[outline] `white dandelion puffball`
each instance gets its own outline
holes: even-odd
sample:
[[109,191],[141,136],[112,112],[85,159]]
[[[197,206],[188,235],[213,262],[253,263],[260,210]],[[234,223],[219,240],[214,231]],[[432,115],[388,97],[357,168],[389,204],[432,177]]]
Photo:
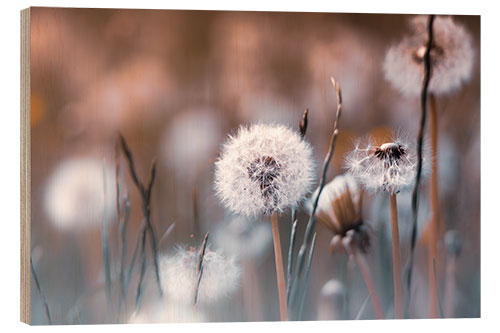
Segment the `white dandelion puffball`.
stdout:
[[269,215],[282,212],[289,207],[299,204],[310,190],[314,177],[314,165],[311,147],[299,134],[284,126],[276,125],[255,124],[248,127],[241,127],[236,135],[231,137],[223,146],[221,156],[215,164],[215,187],[218,196],[225,207],[234,213],[249,216],[255,216],[261,214]]
[[254,221],[245,216],[237,215],[228,221],[224,221],[219,224],[215,233],[215,241],[220,247],[224,249],[226,253],[230,253],[236,256],[240,259],[251,258],[257,258],[264,254],[270,248],[272,240],[271,224],[260,221]]
[[[409,189],[413,186],[416,176],[418,160],[417,151],[411,140],[400,135],[381,145],[376,145],[369,141],[365,147],[361,147],[361,143],[357,143],[353,151],[346,155],[346,166],[356,180],[366,188],[369,192],[386,191],[391,194],[395,194],[401,191]],[[421,175],[423,180],[429,173],[430,169],[429,157],[427,153],[429,149],[424,144],[423,148],[422,171]]]
[[115,197],[116,193],[113,167],[101,160],[92,158],[81,157],[67,160],[60,164],[49,178],[45,190],[44,202],[45,210],[51,222],[57,227],[64,230],[71,229],[80,229],[98,227],[105,221],[111,221],[115,213]]
[[[198,279],[198,268],[200,256],[200,249],[178,247],[174,254],[165,256],[160,259],[161,283],[162,287],[166,294],[168,299],[181,304],[193,304],[195,296]],[[223,254],[219,251],[211,251],[207,245],[203,261],[203,269],[202,276],[199,287],[198,296],[199,301],[203,303],[212,303],[217,301],[235,291],[239,285],[241,273],[240,267],[236,263],[234,259]]]
[[[471,78],[473,68],[475,53],[472,38],[468,31],[461,25],[455,22],[452,17],[436,16],[433,26],[433,45],[430,52],[431,62],[431,78],[429,84],[428,91],[437,95],[447,94],[457,89]],[[383,65],[385,78],[389,81],[406,96],[416,96],[420,94],[425,71],[424,58],[428,36],[427,28],[429,16],[417,16],[411,22],[413,34],[404,38],[400,43],[390,48],[387,53]]]

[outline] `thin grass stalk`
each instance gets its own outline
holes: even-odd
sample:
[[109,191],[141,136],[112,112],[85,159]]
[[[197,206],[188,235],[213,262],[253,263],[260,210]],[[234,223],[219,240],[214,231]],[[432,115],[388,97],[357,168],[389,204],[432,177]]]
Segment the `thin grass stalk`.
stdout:
[[140,242],[144,233],[145,227],[145,222],[143,221],[139,230],[137,234],[136,245],[135,244],[134,250],[131,261],[128,271],[126,281],[125,287],[127,290],[130,283],[135,263],[140,247]]
[[368,302],[371,297],[371,294],[369,293],[362,305],[356,316],[354,320],[360,320],[361,317]]
[[143,293],[143,289],[142,287],[146,269],[146,248],[147,234],[145,231],[148,229],[144,229],[144,231],[142,234],[141,240],[140,259],[141,260],[140,273],[136,296],[136,312],[138,313],[141,307],[141,302]]
[[124,211],[120,219],[119,228],[121,238],[120,241],[121,245],[120,268],[119,276],[120,282],[120,293],[119,312],[123,307],[126,314],[126,297],[127,287],[125,271],[126,271],[127,255],[127,227],[130,214],[130,203],[127,191],[124,196]]
[[372,277],[370,273],[366,259],[363,253],[361,253],[358,251],[351,250],[354,254],[355,259],[360,269],[364,279],[367,287],[371,296],[372,302],[378,319],[383,319],[385,318],[382,306],[375,288]]
[[[139,191],[141,196],[143,215],[144,215],[145,227],[142,238],[146,242],[146,232],[150,237],[150,242],[157,284],[159,289],[160,296],[163,296],[163,291],[161,286],[158,259],[158,249],[156,241],[156,238],[153,226],[151,222],[150,213],[150,203],[152,187],[153,186],[156,174],[156,159],[151,162],[150,177],[147,187],[139,180],[134,164],[133,157],[124,137],[120,133],[119,137],[122,149],[128,162],[130,174],[134,183]],[[141,269],[140,284],[143,280],[145,271]],[[141,253],[141,258],[147,259],[145,253]],[[142,251],[146,251],[145,244],[141,248]],[[141,286],[138,286],[138,291],[140,290]],[[143,265],[145,268],[145,261]]]
[[[291,216],[292,226],[288,253],[287,270],[287,284],[286,288],[287,302],[289,301],[291,287],[292,281],[293,261],[293,257],[296,237],[296,231],[298,223],[297,216],[298,211],[298,207],[296,206],[292,208],[292,212]],[[310,109],[306,108],[303,114],[303,116],[299,125],[299,131],[301,138],[304,138],[306,134],[308,123],[308,115]]]
[[120,201],[120,194],[119,175],[120,171],[119,156],[119,145],[118,140],[115,144],[114,149],[115,176],[115,200],[116,216],[118,228],[119,232],[121,236],[121,246],[120,267],[119,271],[120,287],[120,291],[118,301],[118,312],[120,316],[122,312],[123,303],[125,300],[126,295],[125,288],[125,274],[124,251],[125,245],[123,239],[124,231],[124,227],[122,224],[122,217]]
[[273,238],[275,258],[275,263],[277,279],[278,292],[279,296],[280,312],[280,321],[287,321],[287,314],[288,310],[287,307],[286,290],[286,286],[284,274],[282,254],[278,222],[278,215],[274,213],[271,217],[271,222]]
[[401,278],[400,253],[399,236],[397,203],[396,194],[390,194],[391,225],[392,231],[393,262],[394,304],[394,311],[395,319],[403,319],[403,314],[402,291]]
[[286,288],[287,302],[289,301],[292,281],[293,261],[293,252],[295,244],[296,236],[296,231],[298,223],[298,221],[296,217],[297,211],[295,207],[292,211],[292,226],[290,239],[290,243],[288,252],[287,273],[287,284]]
[[417,153],[418,159],[415,184],[412,196],[412,223],[411,240],[410,253],[407,271],[406,270],[407,302],[405,307],[405,311],[409,316],[409,304],[411,292],[411,285],[417,233],[418,210],[420,185],[422,173],[423,149],[423,139],[425,131],[425,127],[427,114],[427,104],[428,88],[431,77],[431,58],[430,53],[433,43],[433,24],[435,19],[435,15],[430,15],[428,23],[428,38],[426,50],[424,56],[424,77],[421,92],[421,117],[419,130],[417,138]]
[[161,238],[159,242],[159,248],[163,247],[162,246],[166,241],[168,237],[172,232],[175,227],[175,222],[169,226]]
[[290,293],[290,306],[294,308],[299,286],[299,278],[303,273],[306,255],[316,223],[315,215],[319,199],[326,182],[326,175],[334,150],[337,137],[339,133],[338,129],[340,117],[342,113],[342,98],[339,84],[331,77],[331,81],[337,97],[337,105],[336,116],[333,130],[330,141],[329,150],[324,160],[318,191],[314,198],[313,205],[309,220],[306,229],[302,245],[301,246],[297,258],[297,263]]
[[[102,250],[103,262],[103,266],[105,275],[105,279],[107,308],[109,310],[112,305],[111,286],[111,273],[110,260],[109,239],[108,222],[105,216],[104,208],[102,214],[101,234]],[[105,198],[107,197],[106,178],[105,170],[103,167],[103,197]]]
[[30,263],[32,275],[33,275],[36,287],[42,301],[43,306],[45,311],[45,315],[48,323],[52,326],[52,319],[50,313],[49,307],[44,294],[40,285],[39,279],[33,264],[32,259],[30,256]]
[[195,291],[194,297],[194,301],[195,307],[198,303],[198,299],[199,289],[203,273],[203,267],[204,269],[203,263],[206,250],[209,233],[206,233],[202,244],[200,249],[199,262],[197,268],[197,272],[198,276]]
[[313,257],[315,248],[316,238],[316,233],[314,233],[308,258],[307,263],[307,267],[305,279],[304,284],[304,288],[302,289],[302,293],[299,305],[298,320],[301,320],[302,317],[303,307],[305,300],[308,282],[309,280],[312,262]]
[[429,310],[431,319],[438,316],[438,309],[437,280],[435,272],[437,257],[438,228],[439,220],[438,178],[437,159],[438,155],[437,153],[438,131],[437,116],[435,98],[433,94],[429,94],[429,129],[431,142],[432,164],[432,172],[430,186],[431,221],[429,244],[429,280],[430,284],[429,293],[430,305]]

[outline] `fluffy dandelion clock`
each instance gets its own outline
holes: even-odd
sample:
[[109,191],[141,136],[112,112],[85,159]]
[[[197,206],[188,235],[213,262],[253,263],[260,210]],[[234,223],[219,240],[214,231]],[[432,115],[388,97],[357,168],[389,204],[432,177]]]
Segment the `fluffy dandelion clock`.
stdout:
[[[174,254],[166,256],[160,259],[161,271],[161,281],[162,287],[166,294],[167,298],[177,303],[186,304],[193,304],[195,297],[196,289],[199,277],[198,268],[200,257],[200,253],[199,249],[178,247]],[[212,251],[207,247],[202,261],[203,270],[198,291],[198,299],[204,303],[210,303],[215,302],[235,291],[239,285],[241,271],[234,259],[223,254],[219,251]]]
[[[336,177],[324,187],[318,202],[316,212],[316,216],[319,222],[330,230],[333,234],[330,249],[332,253],[336,250],[343,252],[345,244],[351,247],[359,249],[365,253],[370,244],[371,230],[363,221],[361,216],[362,200],[362,190],[352,175],[348,173]],[[306,206],[311,212],[312,209],[312,199],[307,201]]]
[[[409,189],[413,186],[416,177],[418,158],[416,148],[410,140],[400,135],[388,142],[377,145],[369,141],[364,148],[359,141],[352,151],[346,155],[346,167],[358,182],[371,192],[386,191],[390,194],[395,194],[401,191]],[[426,153],[428,149],[423,146],[422,175],[424,178],[429,172],[429,158]]]
[[[430,52],[431,62],[431,79],[429,85],[429,92],[437,95],[446,94],[458,89],[463,83],[468,81],[472,74],[475,53],[472,38],[468,31],[451,17],[436,16],[433,26],[433,44]],[[415,96],[420,94],[425,69],[424,62],[424,56],[428,39],[427,27],[428,21],[428,16],[417,16],[411,22],[412,34],[404,38],[400,43],[389,48],[385,58],[383,66],[385,78],[404,94],[408,96]]]
[[248,127],[241,127],[236,135],[230,137],[223,147],[221,155],[215,165],[215,188],[222,203],[234,213],[249,216],[254,216],[260,214],[270,215],[282,212],[289,207],[299,204],[310,190],[314,177],[314,165],[312,157],[312,150],[309,144],[301,138],[299,134],[284,126],[276,125],[255,124]]
[[88,158],[74,158],[63,162],[56,168],[50,177],[45,189],[45,210],[51,222],[57,227],[64,230],[73,229],[82,229],[100,226],[105,221],[110,221],[115,214],[115,189],[114,172],[111,166],[98,159]]

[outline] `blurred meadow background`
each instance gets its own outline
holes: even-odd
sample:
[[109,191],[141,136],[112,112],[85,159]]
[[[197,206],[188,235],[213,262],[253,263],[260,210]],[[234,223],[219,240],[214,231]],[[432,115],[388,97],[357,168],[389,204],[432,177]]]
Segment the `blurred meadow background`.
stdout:
[[[419,128],[420,97],[405,97],[384,78],[383,63],[387,49],[408,34],[410,15],[90,9],[33,8],[31,14],[31,111],[32,211],[31,255],[43,298],[32,279],[32,324],[47,324],[46,303],[53,324],[79,324],[186,321],[279,321],[278,292],[269,217],[246,219],[231,214],[220,204],[214,190],[214,164],[229,133],[233,135],[241,124],[274,123],[298,129],[305,108],[309,108],[309,123],[305,138],[312,144],[315,164],[320,167],[328,148],[337,105],[330,78],[335,77],[343,92],[343,112],[335,151],[327,175],[327,181],[344,172],[344,155],[352,149],[354,140],[369,135],[380,138],[400,129],[415,139]],[[454,93],[437,98],[439,124],[438,159],[440,214],[437,268],[437,288],[445,317],[480,317],[480,18],[476,16],[454,16],[454,20],[471,33],[475,55],[471,79]],[[119,296],[121,257],[130,265],[141,231],[143,199],[132,179],[123,150],[119,150],[119,198],[123,210],[127,193],[130,210],[124,232],[116,213],[115,153],[120,132],[130,148],[140,182],[148,184],[152,159],[156,159],[156,175],[150,198],[151,222],[155,229],[159,258],[175,253],[177,245],[199,247],[208,231],[208,244],[236,257],[234,262],[241,270],[233,289],[214,303],[204,304],[202,298],[197,312],[182,313],[175,304],[160,305],[149,242],[140,311],[135,311],[140,266],[137,258],[125,295]],[[307,320],[376,319],[371,302],[364,305],[368,292],[358,267],[343,254],[330,254],[331,232],[318,223],[316,245],[301,319]],[[366,195],[363,202],[363,220],[373,228],[374,236],[366,256],[380,300],[388,318],[393,317],[391,230],[388,197],[380,194]],[[429,313],[427,252],[429,211],[428,182],[422,184],[412,289],[403,293],[410,302],[407,318],[427,318]],[[406,267],[410,249],[411,191],[398,196],[402,268]],[[291,229],[290,213],[280,214],[281,245],[286,263]],[[307,211],[300,209],[297,235],[300,244],[307,222]]]

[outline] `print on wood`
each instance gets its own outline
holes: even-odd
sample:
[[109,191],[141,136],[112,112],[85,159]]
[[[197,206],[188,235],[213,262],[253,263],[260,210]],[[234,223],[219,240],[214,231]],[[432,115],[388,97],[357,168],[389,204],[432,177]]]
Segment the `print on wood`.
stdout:
[[480,16],[148,10],[48,8],[32,7],[21,12],[21,320],[32,325],[66,324],[217,322],[437,318],[480,317],[480,62]]

